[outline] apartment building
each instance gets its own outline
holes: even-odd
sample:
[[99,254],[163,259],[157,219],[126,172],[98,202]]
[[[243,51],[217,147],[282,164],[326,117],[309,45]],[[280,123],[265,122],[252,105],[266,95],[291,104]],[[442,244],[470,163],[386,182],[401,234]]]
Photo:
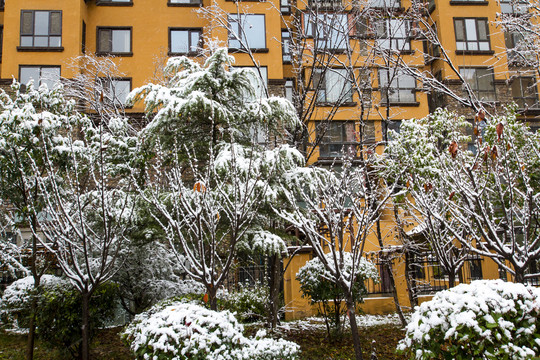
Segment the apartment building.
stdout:
[[[51,85],[60,78],[72,78],[82,71],[73,60],[80,55],[113,56],[120,70],[109,86],[121,102],[131,90],[157,79],[167,57],[184,55],[203,60],[205,52],[215,46],[227,46],[239,67],[256,67],[270,94],[286,96],[293,101],[306,128],[294,141],[305,152],[309,163],[324,166],[336,163],[346,152],[358,157],[369,151],[381,152],[388,135],[387,129],[398,129],[401,121],[425,116],[439,106],[446,106],[473,120],[478,104],[492,114],[501,111],[502,105],[516,101],[522,118],[536,128],[540,127],[537,82],[538,69],[527,65],[513,49],[520,35],[503,32],[497,24],[497,13],[521,15],[528,10],[519,3],[473,0],[432,0],[421,4],[407,0],[379,0],[344,2],[334,0],[310,1],[277,0],[236,2],[228,0],[7,0],[1,2],[0,22],[1,50],[0,78],[3,85],[10,84],[13,77],[24,83],[30,80]],[[285,302],[295,309],[291,316],[300,316],[311,311],[308,301],[301,298],[295,273],[310,257],[310,253],[299,253],[285,273]],[[374,312],[393,311],[392,299],[383,275],[381,284],[372,286],[365,309]],[[491,261],[474,258],[468,263],[462,280],[499,277],[498,269]],[[425,279],[425,292],[446,286],[440,277],[435,285],[436,261],[426,255],[419,264],[426,270],[416,271],[414,276]],[[399,246],[394,223],[389,215],[383,218],[383,232],[389,245]],[[400,278],[397,285],[402,303],[408,304],[407,282]],[[140,117],[143,110],[139,103],[127,110],[128,115]],[[366,250],[377,261],[378,246],[372,241]],[[405,261],[397,265],[397,272],[405,273]],[[472,90],[474,102],[465,90],[464,83]]]

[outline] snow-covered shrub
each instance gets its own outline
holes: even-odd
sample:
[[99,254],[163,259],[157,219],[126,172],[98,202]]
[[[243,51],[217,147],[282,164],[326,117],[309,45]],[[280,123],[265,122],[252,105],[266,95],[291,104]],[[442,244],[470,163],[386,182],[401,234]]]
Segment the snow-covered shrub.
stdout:
[[[320,314],[324,317],[327,327],[327,332],[330,337],[340,337],[342,330],[342,323],[341,316],[345,313],[346,307],[343,301],[344,295],[342,288],[334,281],[331,272],[327,270],[325,266],[319,258],[315,257],[300,268],[296,276],[301,286],[302,296],[310,296],[312,303],[318,303]],[[378,280],[378,273],[375,265],[365,258],[361,258],[359,263],[355,264],[356,274],[356,281],[353,287],[353,295],[356,301],[362,301],[363,296],[367,293],[364,281],[368,279]],[[352,257],[350,253],[343,252],[344,262],[343,272],[349,278],[352,267]],[[334,264],[332,252],[325,255],[328,264]]]
[[398,351],[409,355],[411,359],[532,359],[540,353],[540,289],[498,280],[483,280],[459,285],[451,289],[437,293],[432,300],[417,307],[407,328],[406,337],[398,344]]
[[166,301],[135,317],[134,321],[126,328],[122,335],[138,359],[213,360],[237,360],[248,359],[253,360],[296,359],[299,351],[298,345],[288,341],[263,338],[264,334],[259,332],[254,338],[248,338],[243,335],[243,327],[229,311],[216,312],[195,304],[179,302],[170,303]]
[[269,300],[268,288],[259,282],[258,282],[253,285],[247,284],[240,284],[240,287],[238,291],[230,292],[225,298],[223,302],[223,307],[232,312],[236,312],[236,315],[241,321],[246,322],[260,320],[264,319],[267,315],[267,304]]
[[[28,318],[32,301],[38,292],[34,287],[34,280],[33,276],[27,276],[12,283],[6,288],[0,302],[0,322],[2,326],[11,330],[16,331],[26,327],[28,323]],[[52,288],[56,286],[62,286],[68,284],[67,281],[52,275],[44,275],[41,277],[40,288],[41,291]]]
[[[48,345],[60,349],[65,352],[66,358],[70,353],[74,357],[79,356],[81,337],[80,329],[82,321],[81,313],[82,299],[80,294],[68,280],[52,275],[43,275],[38,289],[34,289],[34,278],[30,276],[16,281],[6,288],[4,295],[0,301],[0,320],[4,326],[10,327],[12,331],[23,331],[28,326],[31,309],[31,304],[34,298],[37,302],[38,311],[36,315],[37,336]],[[90,301],[90,331],[100,327],[113,316],[117,286],[111,283],[103,283],[94,293]]]

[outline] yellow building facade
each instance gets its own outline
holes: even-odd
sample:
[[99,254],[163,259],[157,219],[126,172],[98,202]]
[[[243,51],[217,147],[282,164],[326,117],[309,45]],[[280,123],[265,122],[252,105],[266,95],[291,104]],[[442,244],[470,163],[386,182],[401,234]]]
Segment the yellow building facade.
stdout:
[[[353,156],[363,156],[365,151],[382,152],[388,129],[397,129],[401,121],[427,116],[437,106],[447,106],[472,120],[476,112],[401,69],[399,64],[431,75],[457,94],[462,94],[463,78],[492,113],[500,111],[502,104],[515,101],[522,112],[522,117],[534,127],[539,127],[536,117],[540,112],[536,80],[533,72],[508,57],[506,47],[512,40],[496,26],[497,14],[523,11],[506,2],[467,0],[433,0],[424,4],[420,11],[422,22],[411,15],[411,0],[376,0],[363,4],[353,3],[280,0],[235,2],[223,0],[4,0],[0,14],[2,37],[0,79],[5,86],[14,78],[23,82],[52,83],[60,78],[72,78],[81,71],[74,59],[85,54],[114,57],[120,71],[112,84],[122,101],[130,90],[156,80],[167,58],[171,56],[185,55],[201,59],[214,47],[227,46],[236,59],[235,66],[258,67],[270,93],[287,97],[294,102],[306,127],[304,138],[296,143],[305,152],[309,164],[325,166],[338,163],[344,152],[353,152]],[[407,263],[414,260],[399,252],[400,242],[392,211],[388,209],[382,216],[382,232],[386,246],[395,250],[394,272],[400,301],[405,307],[410,305],[409,284],[405,275]],[[285,302],[291,318],[309,315],[315,311],[308,299],[302,298],[295,276],[298,270],[312,255],[307,248],[297,253],[284,273]],[[418,264],[414,279],[424,286],[418,293],[421,297],[446,286],[444,276],[438,273],[436,262],[426,254]],[[370,293],[362,306],[367,312],[378,313],[391,312],[395,309],[385,275],[381,274],[382,283],[369,285]],[[488,259],[472,259],[465,265],[461,281],[467,282],[475,278],[496,278],[500,276],[496,265]],[[373,235],[366,245],[366,254],[377,263],[382,253],[377,239]],[[435,31],[440,46],[426,40],[420,33],[428,26]],[[143,107],[136,105],[126,111],[134,116],[140,116]],[[324,22],[335,22],[331,29],[325,28]],[[440,48],[445,50],[448,58],[444,61]]]

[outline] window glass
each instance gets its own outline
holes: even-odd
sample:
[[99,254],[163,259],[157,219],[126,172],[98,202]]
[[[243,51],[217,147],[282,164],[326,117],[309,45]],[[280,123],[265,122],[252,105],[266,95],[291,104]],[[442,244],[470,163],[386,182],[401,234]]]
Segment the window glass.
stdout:
[[382,49],[389,50],[407,51],[410,50],[410,42],[408,37],[410,24],[409,20],[403,19],[383,19],[377,23],[376,27],[377,29],[378,44]]
[[118,54],[131,52],[131,29],[99,28],[98,31],[98,52],[103,53],[118,53]]
[[496,101],[496,96],[493,71],[494,70],[486,68],[460,68],[460,73],[463,77],[466,82],[471,88],[475,93],[479,100],[484,101]]
[[21,26],[20,47],[61,47],[62,18],[62,11],[45,11],[23,10],[21,12]]
[[313,37],[314,39],[316,49],[320,51],[329,50],[343,50],[348,48],[349,35],[350,29],[347,14],[325,13],[314,15],[306,15],[304,19],[305,32],[307,36]]
[[319,147],[319,156],[324,157],[340,157],[345,154],[354,155],[356,154],[356,134],[354,122],[348,121],[334,121],[321,122],[317,127],[317,137],[320,138]]
[[468,19],[454,19],[456,43],[456,50],[463,51],[490,51],[488,23],[486,19],[466,18]]
[[105,80],[103,87],[105,93],[106,101],[115,105],[125,105],[127,97],[131,90],[131,79],[114,79],[112,80]]
[[317,101],[321,103],[337,103],[352,102],[352,89],[351,78],[347,69],[314,69],[313,80],[313,85],[316,92]]
[[283,30],[282,33],[282,50],[283,62],[289,62],[292,60],[291,55],[291,48],[290,50],[291,43],[290,32],[287,30]]
[[170,53],[180,54],[197,53],[200,49],[201,33],[201,29],[174,29],[170,31]]
[[382,103],[412,103],[416,102],[415,92],[416,86],[416,81],[413,76],[402,72],[398,70],[381,69],[379,72],[379,78]]
[[245,47],[249,49],[262,49],[266,48],[265,14],[231,14],[229,17],[229,23],[230,27],[229,32],[229,47],[235,49],[240,49]]
[[537,109],[539,107],[537,90],[537,86],[535,77],[519,77],[515,79],[512,83],[512,95],[513,99],[516,103],[520,109],[533,108]]
[[27,85],[30,80],[34,80],[34,86],[37,87],[45,83],[50,90],[59,82],[60,78],[60,66],[20,66],[20,75],[19,82],[22,84]]

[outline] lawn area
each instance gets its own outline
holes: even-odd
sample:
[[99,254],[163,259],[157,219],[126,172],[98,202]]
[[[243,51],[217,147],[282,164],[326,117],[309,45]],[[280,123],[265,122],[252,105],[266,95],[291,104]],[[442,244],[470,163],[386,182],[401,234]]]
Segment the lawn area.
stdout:
[[[346,334],[341,341],[332,343],[327,340],[324,325],[320,318],[311,318],[299,321],[285,322],[276,330],[275,336],[296,342],[302,347],[301,360],[345,360],[354,358],[353,346],[350,338],[350,334]],[[405,359],[394,354],[397,342],[404,336],[404,331],[400,329],[394,317],[359,316],[360,332],[365,358],[369,359],[374,349],[379,360]],[[134,359],[127,346],[120,339],[118,335],[122,328],[112,328],[99,331],[91,346],[91,358],[95,360],[121,360]],[[26,337],[19,335],[10,335],[0,332],[0,360],[23,360],[25,356]],[[58,351],[49,349],[38,341],[36,346],[35,355],[35,360],[65,360]]]

